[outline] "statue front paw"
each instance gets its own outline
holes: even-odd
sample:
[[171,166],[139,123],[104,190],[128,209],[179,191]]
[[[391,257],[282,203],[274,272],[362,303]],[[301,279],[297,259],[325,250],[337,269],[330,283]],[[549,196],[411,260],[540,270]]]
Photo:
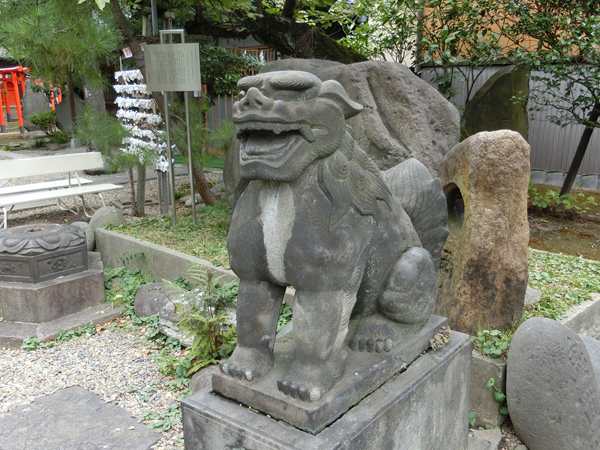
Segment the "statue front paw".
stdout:
[[222,373],[242,380],[253,381],[259,378],[268,372],[273,367],[273,358],[271,352],[260,349],[252,348],[246,348],[238,346],[230,358],[219,363],[219,367]]

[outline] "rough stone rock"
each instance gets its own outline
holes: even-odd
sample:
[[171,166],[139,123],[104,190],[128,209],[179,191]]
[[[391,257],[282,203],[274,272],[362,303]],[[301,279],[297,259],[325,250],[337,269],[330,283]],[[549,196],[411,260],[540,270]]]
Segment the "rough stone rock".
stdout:
[[579,333],[579,336],[583,342],[587,350],[591,360],[596,378],[597,383],[600,388],[600,341],[591,337]]
[[[203,202],[201,197],[199,193],[196,193],[194,199],[195,197],[195,203],[198,204],[202,203]],[[192,204],[191,196],[186,196],[189,197],[185,200],[184,205],[190,207]]]
[[526,291],[524,303],[526,305],[532,305],[540,301],[541,299],[541,295],[540,291],[534,288],[527,286]]
[[148,317],[160,313],[162,309],[168,301],[169,299],[165,292],[165,283],[152,283],[141,286],[136,293],[134,301],[134,310],[137,317]]
[[149,450],[160,439],[161,435],[139,423],[123,408],[103,401],[97,396],[78,386],[74,386],[65,389],[61,389],[50,395],[39,395],[32,403],[20,406],[12,411],[0,415],[0,447],[4,450],[51,450],[86,449],[90,450],[103,449]]
[[496,428],[494,429],[474,430],[473,433],[474,437],[481,439],[495,445],[497,447],[500,442],[502,438],[502,433],[500,429]]
[[[411,157],[423,163],[435,178],[445,154],[460,141],[460,120],[458,111],[432,87],[412,73],[408,67],[390,62],[374,61],[345,65],[328,61],[295,59],[268,63],[261,69],[261,73],[283,70],[298,70],[311,72],[323,81],[335,80],[341,83],[352,100],[364,106],[362,113],[346,120],[352,128],[355,139],[382,171],[388,169]],[[225,183],[228,202],[232,203],[239,176],[239,141],[234,139],[230,146],[225,167]]]
[[529,85],[528,70],[519,68],[513,65],[505,67],[497,72],[480,88],[466,105],[462,120],[462,126],[467,136],[471,136],[481,131],[494,131],[504,129],[509,129],[519,132],[526,140],[528,131],[528,116],[525,102],[515,103],[512,97],[525,95],[529,94]]
[[[60,130],[65,131],[70,131],[72,127],[69,102],[69,97],[70,93],[63,91],[63,101],[57,105],[55,109],[57,117],[57,123]],[[83,115],[84,109],[84,101],[77,95],[75,95],[76,117]]]
[[469,436],[468,441],[468,450],[498,450],[498,446],[494,445],[487,441],[476,437]]
[[48,138],[48,136],[46,132],[39,130],[33,130],[35,131],[30,131],[25,133],[24,132],[23,139],[27,140],[38,139],[43,139]]
[[449,318],[450,325],[453,329],[468,333],[482,325],[490,329],[503,329],[522,316],[524,301],[528,278],[528,252],[529,229],[527,218],[527,195],[529,179],[529,159],[530,147],[522,137],[514,131],[503,130],[492,132],[481,132],[457,145],[445,157],[440,170],[440,177],[447,198],[450,234],[444,248],[441,267],[438,273],[438,286],[435,313]]
[[516,432],[530,450],[588,450],[600,448],[600,392],[590,356],[582,339],[567,327],[551,319],[539,318],[532,318],[523,323],[517,330],[511,343],[507,363],[507,400],[512,422]]
[[[22,105],[23,121],[25,128],[31,132],[36,131],[40,131],[40,128],[32,123],[30,119],[31,115],[37,112],[46,111],[50,109],[50,106],[48,100],[43,92],[34,93],[30,85],[32,84],[31,80],[27,80],[25,92],[22,99]],[[45,132],[41,131],[45,135],[40,137],[46,137]],[[30,137],[25,139],[31,139]]]
[[159,329],[162,333],[179,341],[184,347],[191,347],[193,344],[193,337],[188,337],[189,332],[182,332],[177,324],[183,317],[183,312],[189,310],[191,307],[190,302],[181,295],[165,303],[159,314]]
[[87,250],[89,251],[93,251],[95,247],[95,236],[94,231],[91,227],[89,223],[85,222],[74,222],[70,225],[80,228],[84,232],[86,240]]
[[92,230],[94,231],[98,228],[102,227],[108,223],[114,224],[125,223],[126,221],[124,217],[122,212],[118,209],[114,207],[109,206],[105,206],[97,210],[92,217],[89,224]]

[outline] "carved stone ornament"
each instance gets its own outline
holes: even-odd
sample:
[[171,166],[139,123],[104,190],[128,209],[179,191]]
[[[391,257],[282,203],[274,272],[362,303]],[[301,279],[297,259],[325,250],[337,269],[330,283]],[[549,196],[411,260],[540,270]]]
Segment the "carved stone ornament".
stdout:
[[0,282],[38,283],[66,275],[83,271],[88,269],[87,245],[84,233],[80,228],[68,225],[54,224],[34,224],[5,229],[0,231]]
[[85,242],[85,237],[79,228],[67,225],[51,224],[35,224],[31,225],[26,225],[5,229],[0,231],[0,254],[21,255],[35,255],[57,250],[61,249],[65,249],[78,246]]
[[[283,394],[304,401],[317,402],[343,377],[348,351],[389,352],[406,334],[407,329],[419,329],[427,321],[434,303],[436,288],[436,265],[448,232],[446,202],[439,179],[434,179],[423,165],[415,160],[408,160],[382,173],[355,140],[345,120],[360,113],[363,107],[350,99],[341,84],[334,80],[323,81],[308,72],[279,71],[244,78],[239,81],[240,99],[234,106],[233,120],[240,143],[240,179],[228,240],[231,267],[240,279],[237,312],[238,345],[232,356],[220,364],[222,373],[251,382],[269,372],[273,365],[273,352],[278,318],[285,289],[290,285],[296,289],[294,304],[294,355],[290,370],[276,383]],[[350,343],[345,345],[350,317],[359,321]]]

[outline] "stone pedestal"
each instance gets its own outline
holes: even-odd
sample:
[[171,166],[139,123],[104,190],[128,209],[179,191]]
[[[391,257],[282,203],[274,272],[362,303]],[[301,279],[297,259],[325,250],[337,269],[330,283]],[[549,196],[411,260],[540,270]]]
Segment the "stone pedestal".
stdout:
[[315,435],[306,432],[258,412],[249,405],[227,399],[205,388],[182,402],[185,450],[209,450],[232,449],[258,450],[267,448],[280,450],[341,449],[463,450],[467,450],[467,438],[471,365],[471,342],[468,336],[454,331],[448,344],[435,352],[430,350],[410,364],[407,370],[392,378],[358,402],[337,420]]
[[6,321],[33,323],[48,322],[105,302],[103,265],[99,254],[90,253],[86,258],[86,264],[90,267],[84,271],[37,283],[25,283],[0,281],[0,315]]

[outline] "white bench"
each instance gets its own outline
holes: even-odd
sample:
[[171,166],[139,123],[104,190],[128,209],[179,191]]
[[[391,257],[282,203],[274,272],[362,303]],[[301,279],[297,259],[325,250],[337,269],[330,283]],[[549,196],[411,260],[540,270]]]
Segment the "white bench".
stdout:
[[104,206],[104,201],[100,193],[121,188],[124,186],[107,183],[99,184],[93,184],[92,180],[79,177],[78,171],[94,169],[103,167],[102,155],[97,152],[80,153],[29,158],[0,161],[0,179],[14,179],[44,175],[67,173],[67,177],[63,179],[0,188],[0,206],[3,210],[4,216],[3,227],[7,228],[7,216],[14,206],[43,200],[56,200],[59,207],[67,209],[60,199],[75,196],[81,199],[84,213],[88,216],[83,195],[88,194],[98,194]]

